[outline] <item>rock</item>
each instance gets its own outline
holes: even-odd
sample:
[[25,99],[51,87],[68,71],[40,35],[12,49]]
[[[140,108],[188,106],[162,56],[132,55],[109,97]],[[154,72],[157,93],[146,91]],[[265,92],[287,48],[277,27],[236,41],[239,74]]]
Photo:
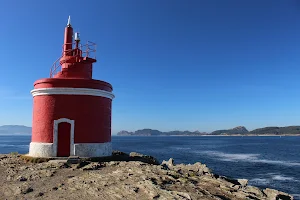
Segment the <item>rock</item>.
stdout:
[[286,193],[280,192],[280,191],[268,188],[267,188],[263,190],[264,194],[266,195],[268,199],[284,200],[291,200],[293,199],[292,196]]
[[279,194],[276,196],[276,200],[292,200],[293,199],[292,196],[291,196],[287,194]]
[[60,187],[61,187],[65,185],[66,184],[62,183],[57,186]]
[[224,180],[229,183],[236,185],[241,185],[239,181],[235,179],[229,178],[224,176],[220,176],[219,179]]
[[174,178],[175,179],[177,179],[181,177],[182,176],[179,172],[173,171],[168,171],[167,175],[168,175]]
[[104,165],[100,163],[91,163],[81,168],[81,170],[97,170],[105,166],[106,165]]
[[40,172],[41,176],[50,177],[54,176],[55,172],[56,171],[46,170],[42,170],[40,171],[41,173]]
[[52,190],[54,190],[54,191],[58,190],[58,187],[53,187]]
[[238,183],[239,182],[242,187],[243,187],[247,186],[248,182],[248,180],[246,179],[237,179]]
[[[251,199],[257,200],[259,198],[253,197],[254,196],[247,194],[249,193],[247,193],[243,191],[239,190],[235,192],[232,192],[233,195],[238,199],[243,199],[241,200],[248,199],[246,200]],[[249,198],[250,195],[252,198]]]
[[0,155],[0,160],[8,158],[7,155]]
[[23,177],[24,176],[19,176],[17,179],[17,180],[22,181],[27,181],[27,178]]
[[173,158],[171,158],[167,161],[163,160],[161,164],[162,165],[164,166],[165,164],[168,168],[172,168],[174,166],[174,162]]
[[139,187],[134,186],[126,184],[125,183],[125,187],[123,187],[127,190],[132,191],[136,193],[138,193],[139,189]]
[[143,157],[144,155],[140,153],[134,152],[132,152],[128,155],[131,157]]
[[[55,199],[61,198],[68,199],[105,199],[109,200],[120,199],[195,199],[212,200],[216,199],[223,200],[233,199],[236,200],[257,199],[267,200],[271,199],[292,200],[291,196],[285,193],[275,190],[269,189],[262,190],[253,186],[249,186],[247,179],[239,179],[237,180],[211,173],[210,169],[205,165],[198,162],[194,164],[174,164],[174,160],[163,161],[162,165],[154,164],[157,160],[155,158],[134,152],[129,155],[122,152],[115,151],[113,157],[107,157],[101,161],[86,160],[76,164],[48,162],[38,164],[21,162],[18,157],[7,156],[4,160],[0,161],[0,199],[32,199],[36,198]],[[33,187],[38,187],[38,191],[33,191]],[[47,194],[39,191],[47,191]],[[35,185],[28,185],[31,183]]]
[[160,194],[156,193],[153,193],[150,195],[152,199],[156,199],[160,198]]
[[79,169],[91,163],[92,162],[85,161],[81,161],[77,166],[76,168]]
[[120,162],[114,161],[110,161],[112,162],[107,163],[107,166],[115,166],[119,165]]
[[13,180],[14,176],[12,175],[8,175],[6,179],[8,181],[9,181]]
[[41,179],[41,176],[40,176],[36,174],[31,174],[29,177],[30,182],[31,181],[35,181]]
[[32,192],[34,190],[30,187],[25,188],[23,191],[22,189],[22,194],[26,194]]
[[202,164],[198,162],[197,161],[194,165],[195,168],[199,174],[202,174],[211,173],[211,170],[204,164]]
[[67,163],[70,164],[77,164],[81,162],[81,159],[77,156],[70,156],[69,158],[68,156]]
[[159,161],[155,158],[151,156],[145,155],[135,152],[131,152],[129,155],[132,159],[133,157],[133,160],[144,162],[150,164],[159,165]]
[[60,163],[59,168],[61,169],[66,168],[70,168],[70,165],[68,163],[64,162],[65,163]]
[[22,166],[18,169],[22,171],[28,169],[28,166]]
[[244,191],[248,193],[253,194],[258,197],[260,198],[265,197],[265,195],[259,188],[252,186],[246,186],[244,189]]
[[36,197],[40,197],[44,195],[44,193],[40,192],[34,196]]
[[112,156],[127,156],[129,155],[123,152],[119,151],[117,151],[116,150],[112,152]]

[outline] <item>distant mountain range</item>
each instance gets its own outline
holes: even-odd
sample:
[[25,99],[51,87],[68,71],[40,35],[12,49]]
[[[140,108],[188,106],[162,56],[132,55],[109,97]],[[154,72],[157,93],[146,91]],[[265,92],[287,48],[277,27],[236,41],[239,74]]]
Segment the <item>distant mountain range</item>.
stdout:
[[134,132],[122,131],[118,133],[117,134],[117,135],[124,136],[170,136],[183,135],[192,136],[205,135],[209,133],[196,131],[195,132],[185,131],[178,131],[162,132],[157,130],[147,129],[141,129],[143,130],[138,130]]
[[121,131],[116,135],[123,136],[209,136],[214,135],[212,136],[223,135],[240,135],[245,136],[266,135],[299,135],[300,137],[300,126],[275,127],[268,127],[260,128],[250,131],[249,131],[243,126],[239,126],[231,129],[221,130],[217,130],[210,133],[195,131],[196,132],[184,131],[176,131],[162,132],[157,130],[149,129],[136,130],[135,132]]
[[31,132],[32,128],[30,127],[25,126],[21,125],[3,125],[5,126],[0,126],[0,135],[17,134],[31,134]]
[[[300,135],[300,126],[273,127],[268,127],[260,128],[250,131],[249,131],[243,126],[239,126],[231,129],[217,130],[210,133],[197,131],[191,132],[193,131],[176,131],[162,132],[158,130],[150,129],[144,129],[133,132],[124,131],[120,131],[117,135],[122,136],[207,136],[214,135],[212,136],[219,135],[240,135],[244,136],[259,135]],[[0,127],[0,135],[17,134],[31,134],[32,128],[27,126],[19,125],[5,125]]]

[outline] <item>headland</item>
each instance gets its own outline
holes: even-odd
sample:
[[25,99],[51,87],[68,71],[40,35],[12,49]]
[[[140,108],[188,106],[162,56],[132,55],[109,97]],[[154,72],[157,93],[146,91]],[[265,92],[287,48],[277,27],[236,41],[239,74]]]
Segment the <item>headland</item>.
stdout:
[[133,152],[129,154],[117,151],[114,151],[112,156],[99,158],[81,158],[73,157],[60,160],[45,158],[34,158],[22,155],[12,154],[0,155],[0,196],[4,199],[89,199],[103,199],[107,200],[124,199],[188,199],[219,200],[227,200],[232,199],[236,200],[255,199],[282,199],[289,200],[294,198],[289,194],[268,188],[262,189],[248,185],[248,180],[244,179],[233,179],[215,174],[204,164],[198,162],[193,164],[175,164],[173,159],[159,163],[154,157],[148,156]]

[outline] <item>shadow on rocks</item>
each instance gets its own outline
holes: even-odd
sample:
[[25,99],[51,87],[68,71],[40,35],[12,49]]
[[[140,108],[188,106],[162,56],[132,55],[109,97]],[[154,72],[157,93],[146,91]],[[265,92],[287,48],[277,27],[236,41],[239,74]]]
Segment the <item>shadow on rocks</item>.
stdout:
[[140,154],[141,153],[132,152],[129,154],[119,151],[113,151],[111,156],[103,157],[99,157],[89,158],[85,161],[97,162],[101,162],[120,161],[127,161],[125,162],[134,161],[138,161],[149,164],[158,165],[160,164],[158,160],[155,158],[151,156]]

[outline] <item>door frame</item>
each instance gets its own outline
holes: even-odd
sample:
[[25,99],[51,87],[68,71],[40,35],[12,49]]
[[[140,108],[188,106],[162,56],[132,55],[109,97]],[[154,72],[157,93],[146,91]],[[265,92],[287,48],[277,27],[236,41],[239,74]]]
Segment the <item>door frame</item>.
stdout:
[[70,132],[70,156],[74,156],[75,155],[74,140],[74,131],[75,121],[67,118],[59,118],[61,119],[54,120],[53,129],[53,154],[56,158],[57,157],[58,139],[58,127],[59,123],[65,122],[70,124],[71,125]]

